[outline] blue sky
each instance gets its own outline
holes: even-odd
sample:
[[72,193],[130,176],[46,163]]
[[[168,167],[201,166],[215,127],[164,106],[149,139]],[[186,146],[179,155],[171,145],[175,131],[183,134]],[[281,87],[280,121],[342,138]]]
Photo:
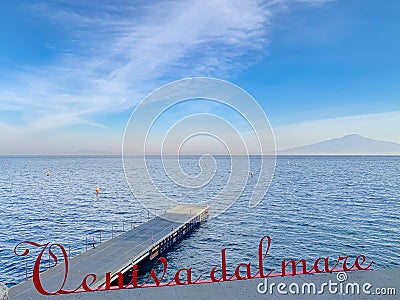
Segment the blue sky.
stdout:
[[[227,80],[247,90],[259,103],[268,117],[274,130],[278,149],[288,148],[354,133],[366,136],[400,143],[400,18],[400,1],[271,0],[265,1],[106,1],[81,4],[77,1],[1,1],[0,6],[0,127],[1,153],[73,153],[82,149],[104,150],[114,153],[119,153],[125,127],[134,107],[150,92],[164,84],[187,77],[208,76]],[[197,112],[210,112],[215,108],[211,105],[194,105],[177,106],[171,118]]]

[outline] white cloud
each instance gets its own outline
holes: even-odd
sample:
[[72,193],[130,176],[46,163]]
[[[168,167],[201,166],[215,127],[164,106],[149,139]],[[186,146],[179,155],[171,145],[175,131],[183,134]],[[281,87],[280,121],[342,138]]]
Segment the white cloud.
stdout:
[[[0,115],[8,110],[21,116],[20,126],[10,125],[4,122],[0,126],[0,139],[11,141],[8,133],[12,131],[14,135],[13,141],[20,146],[33,146],[22,141],[27,134],[38,134],[47,130],[79,124],[103,126],[93,121],[96,115],[122,110],[133,106],[155,88],[170,81],[190,76],[208,76],[228,78],[257,60],[257,55],[265,55],[265,49],[269,42],[268,33],[271,20],[276,8],[292,2],[288,0],[252,1],[230,0],[216,1],[188,0],[184,1],[136,2],[120,0],[100,3],[101,5],[88,5],[73,1],[63,1],[54,6],[52,2],[44,2],[26,7],[32,12],[55,23],[57,27],[62,26],[67,33],[65,37],[69,42],[62,49],[57,49],[58,55],[56,59],[41,66],[21,66],[13,71],[7,71],[8,82],[0,82]],[[246,55],[246,60],[238,59]],[[312,0],[308,3],[322,2]]]
[[[125,4],[120,11],[111,6],[105,5],[94,12],[91,8],[75,6],[67,8],[56,7],[43,3],[29,8],[70,29],[69,36],[73,41],[69,49],[60,49],[61,53],[57,61],[40,68],[26,67],[10,75],[15,83],[2,86],[0,94],[0,109],[11,109],[27,112],[35,119],[58,115],[62,124],[65,120],[65,115],[71,115],[71,121],[83,120],[93,113],[121,110],[132,106],[155,87],[170,80],[195,75],[218,75],[232,68],[236,57],[264,47],[266,42],[268,24],[271,13],[261,1],[169,1],[134,7]],[[244,68],[246,64],[235,66]],[[53,120],[57,124],[57,116]]]

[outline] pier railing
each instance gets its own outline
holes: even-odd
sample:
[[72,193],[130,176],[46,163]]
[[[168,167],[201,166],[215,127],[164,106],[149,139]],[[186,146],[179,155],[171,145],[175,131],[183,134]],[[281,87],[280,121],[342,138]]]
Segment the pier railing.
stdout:
[[[143,224],[167,211],[167,210],[158,209],[153,211],[145,210],[138,214],[139,218],[132,219],[132,218],[121,219],[117,221],[113,221],[108,229],[96,229],[85,235],[79,240],[82,242],[72,243],[70,240],[58,241],[57,242],[63,245],[67,251],[68,259],[70,259],[80,254],[98,246],[105,242],[118,236]],[[162,241],[153,241],[153,244],[158,245],[152,250],[151,259],[162,253],[171,247],[175,242],[180,240],[196,226],[203,221],[204,217],[203,214],[195,217],[186,224],[183,224],[180,228],[172,229],[175,233]],[[41,271],[47,270],[55,266],[54,262],[50,256],[42,259]],[[32,272],[29,267],[30,263],[25,259],[25,279],[29,279]],[[60,258],[59,263],[64,262]]]

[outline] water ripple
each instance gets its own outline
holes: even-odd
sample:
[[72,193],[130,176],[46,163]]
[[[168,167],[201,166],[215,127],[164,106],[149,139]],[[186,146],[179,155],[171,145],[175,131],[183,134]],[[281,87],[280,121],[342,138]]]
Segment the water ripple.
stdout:
[[[400,203],[399,195],[400,169],[400,157],[280,157],[277,161],[276,173],[269,191],[262,202],[254,209],[247,208],[255,183],[250,180],[238,201],[224,214],[204,224],[187,239],[183,241],[167,254],[170,277],[178,268],[192,266],[195,274],[207,273],[214,266],[220,264],[220,249],[227,248],[228,271],[233,269],[238,262],[257,262],[257,245],[262,235],[271,235],[272,244],[266,263],[268,267],[278,267],[281,259],[295,259],[304,258],[309,261],[322,256],[348,255],[353,257],[362,253],[374,262],[374,268],[394,268],[400,266],[400,231],[399,227]],[[120,157],[105,156],[68,157],[62,156],[44,156],[40,157],[0,157],[0,261],[0,281],[10,286],[24,280],[26,262],[31,269],[34,255],[24,259],[14,256],[13,249],[19,241],[30,240],[41,242],[61,242],[70,250],[72,257],[85,250],[86,237],[105,240],[145,221],[153,216],[154,212],[147,213],[133,197],[125,180]],[[195,203],[218,195],[230,173],[230,159],[216,157],[217,169],[215,179],[201,189],[188,189],[170,186],[159,160],[151,160],[152,173],[159,188],[172,197]],[[198,157],[184,157],[181,161],[183,169],[192,174],[198,173]],[[252,172],[257,173],[258,157],[251,157]],[[95,189],[100,186],[100,196],[96,198]],[[49,170],[52,176],[45,176]],[[147,197],[153,197],[150,190]]]

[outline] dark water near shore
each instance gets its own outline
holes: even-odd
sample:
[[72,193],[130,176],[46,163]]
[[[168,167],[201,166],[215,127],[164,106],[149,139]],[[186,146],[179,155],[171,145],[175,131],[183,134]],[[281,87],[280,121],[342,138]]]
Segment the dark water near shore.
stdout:
[[[207,274],[213,266],[220,264],[220,249],[227,248],[228,269],[232,270],[238,263],[257,262],[257,248],[260,238],[265,235],[271,235],[272,243],[265,265],[278,268],[282,259],[305,259],[311,262],[318,257],[345,255],[352,257],[361,254],[374,261],[373,267],[377,269],[400,268],[400,195],[400,157],[278,157],[275,175],[269,190],[261,203],[254,209],[247,208],[253,187],[251,181],[245,188],[241,196],[230,209],[220,216],[205,223],[167,254],[169,266],[168,279],[181,267],[193,267],[193,275]],[[30,273],[33,263],[34,255],[24,258],[17,257],[13,252],[15,245],[25,239],[43,243],[48,241],[62,243],[74,256],[85,250],[86,237],[105,240],[131,227],[136,226],[147,219],[148,213],[134,198],[126,182],[120,157],[112,156],[22,156],[18,157],[0,157],[0,281],[10,286],[25,280],[26,262]],[[158,180],[166,192],[177,197],[196,199],[196,190],[175,189],[168,181]],[[188,172],[198,169],[198,157],[187,156],[182,159],[183,169]],[[216,156],[217,168],[216,174],[229,174],[229,158]],[[152,158],[152,172],[162,177],[163,170],[158,158]],[[216,177],[209,185],[216,189],[223,187],[224,175]],[[102,190],[99,198],[95,196],[96,185]],[[201,193],[213,193],[213,189],[203,189]],[[258,157],[251,157],[251,164],[256,164]],[[47,171],[51,171],[51,176],[46,176]]]

